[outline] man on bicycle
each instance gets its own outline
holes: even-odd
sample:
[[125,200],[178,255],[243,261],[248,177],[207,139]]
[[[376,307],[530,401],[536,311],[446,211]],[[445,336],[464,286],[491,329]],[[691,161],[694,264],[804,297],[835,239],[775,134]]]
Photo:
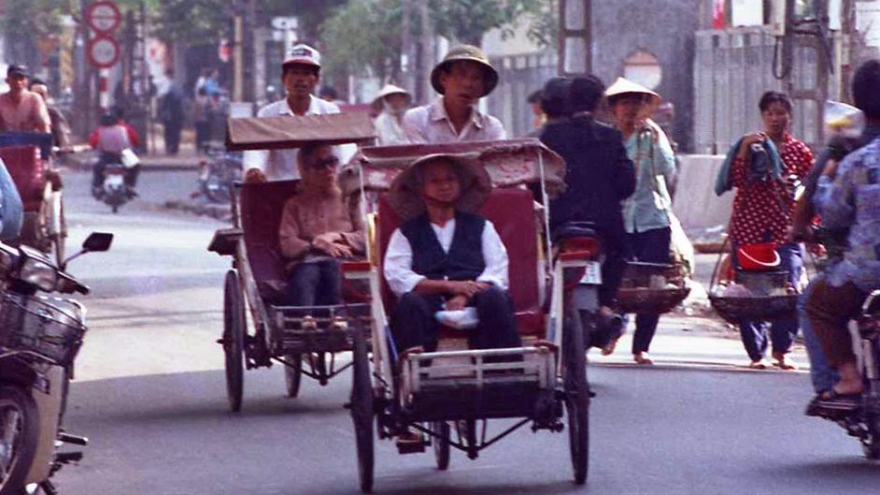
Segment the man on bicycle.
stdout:
[[50,132],[51,122],[47,107],[40,95],[28,90],[29,75],[26,66],[13,64],[8,67],[6,81],[9,86],[9,91],[0,95],[0,131],[42,132],[46,133]]

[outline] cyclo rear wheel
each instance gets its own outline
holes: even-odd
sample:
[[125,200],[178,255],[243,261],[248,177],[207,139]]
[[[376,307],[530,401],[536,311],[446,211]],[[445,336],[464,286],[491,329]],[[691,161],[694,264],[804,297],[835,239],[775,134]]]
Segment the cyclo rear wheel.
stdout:
[[578,311],[573,308],[567,308],[565,317],[563,335],[564,379],[565,404],[569,435],[570,452],[575,484],[585,484],[588,475],[589,457],[589,410],[590,400],[586,374],[586,362],[583,331]]
[[374,441],[373,420],[374,410],[370,366],[366,336],[363,331],[360,323],[354,327],[353,344],[353,384],[351,394],[351,413],[355,431],[360,488],[363,493],[372,493],[374,478]]
[[239,277],[235,270],[229,270],[226,275],[224,289],[224,328],[222,341],[225,355],[225,367],[228,402],[231,412],[239,412],[242,404],[243,390],[244,358],[245,315],[244,306],[240,290]]

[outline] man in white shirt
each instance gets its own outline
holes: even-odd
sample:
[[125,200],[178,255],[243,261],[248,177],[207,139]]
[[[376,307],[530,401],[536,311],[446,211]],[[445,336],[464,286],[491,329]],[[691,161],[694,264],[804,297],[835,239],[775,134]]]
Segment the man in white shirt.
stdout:
[[440,327],[435,314],[442,309],[461,310],[469,306],[475,307],[479,320],[477,327],[467,331],[469,346],[475,349],[521,347],[511,299],[508,294],[508,258],[506,250],[492,223],[474,212],[482,206],[491,188],[491,181],[482,167],[466,163],[452,155],[431,155],[417,161],[394,180],[389,200],[404,222],[391,236],[383,264],[385,277],[390,288],[399,298],[391,323],[397,349],[406,352],[434,351],[437,347]]
[[481,98],[487,95],[496,87],[498,80],[498,73],[490,64],[488,58],[479,48],[469,45],[463,45],[451,49],[440,63],[431,71],[431,85],[441,96],[430,104],[411,109],[403,117],[403,127],[411,143],[431,143],[464,142],[502,140],[507,137],[502,124],[497,118],[480,112],[477,108],[477,104]]
[[[316,97],[312,94],[319,80],[321,64],[319,52],[310,46],[303,44],[297,44],[291,48],[282,65],[282,83],[286,91],[286,98],[267,105],[258,111],[257,117],[273,117],[287,115],[319,115],[340,113],[339,107],[335,104]],[[245,170],[244,182],[259,182],[269,180],[278,180],[299,179],[299,172],[296,161],[297,149],[285,149],[283,150],[265,150],[245,151],[243,159]]]

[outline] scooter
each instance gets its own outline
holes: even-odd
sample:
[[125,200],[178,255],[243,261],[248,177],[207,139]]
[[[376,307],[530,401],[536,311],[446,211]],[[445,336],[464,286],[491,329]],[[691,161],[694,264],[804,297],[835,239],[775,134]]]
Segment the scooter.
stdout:
[[128,202],[133,196],[129,190],[125,182],[125,177],[128,171],[121,163],[108,163],[105,168],[103,173],[104,179],[98,199],[111,207],[113,213],[118,213],[119,207]]
[[816,410],[819,416],[838,424],[851,436],[859,439],[865,456],[872,460],[880,460],[880,291],[873,291],[862,306],[862,314],[855,320],[860,340],[857,348],[859,356],[858,362],[864,381],[864,392],[855,406],[830,404],[821,402]]
[[86,438],[67,433],[63,427],[69,383],[73,377],[74,361],[86,331],[84,306],[74,300],[43,295],[38,293],[87,294],[89,289],[64,271],[67,262],[85,253],[107,251],[114,236],[108,233],[93,233],[83,243],[82,250],[66,260],[59,269],[44,253],[24,245],[14,248],[0,243],[0,366],[0,495],[16,495],[40,493],[51,495],[59,493],[50,478],[63,466],[80,460],[83,453],[60,450],[64,444],[84,446],[88,443]]

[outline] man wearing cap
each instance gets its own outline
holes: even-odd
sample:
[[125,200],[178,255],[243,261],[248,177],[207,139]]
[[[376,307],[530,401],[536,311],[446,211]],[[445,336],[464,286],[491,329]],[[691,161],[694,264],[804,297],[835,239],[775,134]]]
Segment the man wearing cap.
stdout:
[[402,125],[402,117],[409,107],[411,100],[410,94],[404,89],[388,83],[376,96],[372,104],[373,109],[379,113],[375,120],[377,144],[381,146],[407,144],[408,139]]
[[469,45],[463,45],[451,49],[440,63],[431,72],[431,85],[441,96],[430,104],[409,110],[404,116],[403,126],[411,143],[438,143],[501,140],[507,137],[501,122],[496,118],[482,113],[476,108],[479,99],[487,95],[496,87],[498,80],[498,73],[490,64],[487,57],[479,48]]
[[39,95],[27,89],[29,76],[26,66],[12,64],[8,67],[6,81],[9,86],[10,90],[0,96],[0,131],[50,132],[51,120],[45,103]]
[[491,189],[491,181],[483,168],[475,164],[469,164],[452,155],[430,155],[417,161],[393,181],[389,201],[405,223],[391,235],[383,264],[384,274],[390,288],[399,298],[391,322],[397,349],[409,352],[435,351],[438,343],[440,327],[435,315],[439,310],[458,311],[470,306],[475,307],[479,322],[467,332],[469,347],[476,349],[521,347],[511,300],[507,293],[508,281],[508,258],[506,249],[492,223],[474,212],[479,210]]
[[[258,111],[257,117],[273,117],[287,115],[322,115],[340,113],[339,107],[335,104],[316,97],[312,94],[319,80],[321,64],[319,52],[310,46],[303,44],[297,44],[290,49],[282,65],[282,83],[286,91],[286,98],[267,105]],[[262,150],[244,152],[245,182],[259,182],[267,180],[277,180],[296,179],[300,177],[296,162],[297,150],[293,149],[266,151]]]

